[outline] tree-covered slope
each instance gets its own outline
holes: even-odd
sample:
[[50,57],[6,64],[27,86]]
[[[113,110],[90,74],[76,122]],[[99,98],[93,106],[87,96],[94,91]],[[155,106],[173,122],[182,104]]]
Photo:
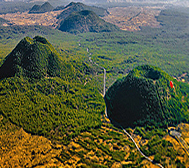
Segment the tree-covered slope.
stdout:
[[[122,79],[117,80],[109,89],[106,94],[105,99],[107,107],[108,116],[114,121],[120,124],[125,127],[128,126],[139,126],[152,125],[160,127],[174,126],[182,122],[188,122],[189,116],[187,112],[188,108],[188,104],[182,100],[183,92],[181,94],[180,84],[174,79],[166,73],[160,69],[154,66],[144,65],[145,66],[140,66],[131,71],[127,76]],[[175,87],[171,88],[170,86],[170,81],[173,81]]]
[[169,34],[172,33],[172,34],[175,32],[179,33],[176,35],[180,37],[181,33],[187,33],[189,29],[188,23],[189,19],[189,8],[169,8],[171,9],[162,10],[159,16],[157,16],[157,20],[163,28],[169,30],[167,33]]
[[3,64],[0,68],[0,79],[2,78],[9,77],[17,75],[18,76],[26,76],[30,78],[40,78],[46,76],[51,76],[60,75],[60,68],[58,54],[54,48],[45,38],[38,36],[36,36],[36,37],[32,39],[28,37],[24,38],[6,58]]
[[75,12],[71,14],[65,19],[60,23],[60,27],[59,30],[68,32],[72,33],[76,33],[93,32],[107,32],[118,31],[119,29],[118,27],[112,24],[108,23],[101,19],[95,13],[91,11],[85,10],[79,12]]
[[[90,73],[86,70],[88,65],[78,64],[77,69],[73,67],[73,64],[62,61],[51,44],[44,38],[37,36],[32,39],[28,37],[24,38],[9,55],[1,67],[0,76],[1,74],[0,85],[0,114],[9,119],[13,123],[23,128],[28,132],[35,134],[44,135],[52,139],[61,140],[66,144],[66,139],[69,139],[82,131],[92,128],[99,127],[101,124],[100,116],[104,109],[103,97],[100,94],[90,81],[86,82],[86,78],[90,78]],[[5,69],[9,68],[8,75]]]

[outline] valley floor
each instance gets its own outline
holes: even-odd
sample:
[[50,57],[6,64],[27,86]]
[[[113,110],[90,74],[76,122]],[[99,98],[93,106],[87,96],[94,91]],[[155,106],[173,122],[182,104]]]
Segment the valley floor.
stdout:
[[140,30],[140,26],[160,27],[160,25],[157,21],[155,17],[159,15],[159,14],[163,8],[164,7],[147,7],[149,6],[143,7],[133,7],[129,6],[131,7],[119,7],[111,8],[108,10],[110,14],[102,18],[103,19],[106,21],[116,25],[117,26],[121,29],[123,30],[130,31],[136,31]]
[[[149,6],[143,7],[137,7],[132,6],[128,7],[117,7],[111,8],[108,10],[110,14],[101,18],[110,23],[117,25],[120,29],[130,31],[135,31],[140,30],[141,26],[160,27],[160,26],[155,17],[159,15],[159,14],[163,8],[164,7],[147,7]],[[28,14],[28,12],[19,13],[9,13],[0,15],[0,18],[2,18],[9,21],[11,23],[9,24],[18,25],[23,25],[27,26],[32,25],[38,25],[49,26],[54,28],[57,27],[57,21],[59,21],[55,18],[64,10],[59,10],[61,11],[53,11],[40,14]],[[7,23],[3,23],[4,26],[8,26]]]

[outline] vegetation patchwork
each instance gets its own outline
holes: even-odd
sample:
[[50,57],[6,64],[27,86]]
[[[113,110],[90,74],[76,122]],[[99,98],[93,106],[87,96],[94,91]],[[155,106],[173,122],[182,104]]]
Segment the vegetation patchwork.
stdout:
[[[29,38],[25,38],[21,43],[26,42],[20,49],[20,42],[14,50],[6,59],[1,68],[6,67],[14,67],[10,71],[11,75],[2,77],[8,77],[0,80],[0,93],[1,91],[0,102],[0,112],[3,116],[7,117],[14,123],[22,127],[27,131],[36,134],[43,135],[57,139],[60,136],[64,143],[73,136],[77,135],[80,132],[92,127],[100,127],[101,123],[100,118],[101,114],[104,110],[104,106],[103,99],[99,92],[93,86],[93,85],[85,81],[85,72],[76,70],[72,65],[62,62],[58,55],[54,55],[52,51],[56,52],[53,48],[49,49],[50,45],[45,38],[36,36],[33,40]],[[1,71],[1,76],[3,75],[4,71]],[[35,54],[31,49],[35,49]],[[21,64],[17,64],[19,59]],[[28,54],[22,54],[26,52]],[[29,57],[30,61],[27,61]],[[11,71],[15,70],[14,73]]]
[[[116,81],[108,90],[106,94],[105,99],[107,107],[107,111],[108,115],[113,121],[117,122],[124,127],[133,126],[138,126],[153,125],[156,127],[162,127],[167,128],[169,124],[169,126],[175,126],[182,122],[188,122],[188,102],[183,102],[183,96],[187,96],[187,90],[181,91],[180,83],[164,72],[159,68],[147,65],[137,67],[133,70],[125,77]],[[172,89],[169,83],[173,81],[174,86]]]
[[[105,67],[107,72],[106,88],[108,88],[119,78],[115,85],[119,86],[128,80],[135,88],[131,87],[131,91],[136,95],[134,101],[130,103],[137,104],[142,99],[144,111],[135,113],[138,122],[127,120],[126,126],[137,126],[132,129],[126,128],[136,141],[141,150],[155,162],[159,163],[166,167],[188,167],[189,163],[187,154],[179,143],[169,135],[165,128],[178,125],[175,130],[182,132],[182,138],[189,144],[188,133],[189,128],[188,124],[178,124],[182,122],[188,122],[189,96],[189,89],[188,84],[189,80],[188,33],[188,9],[178,9],[163,10],[157,18],[160,28],[140,27],[141,31],[135,32],[119,31],[95,33],[90,32],[76,35],[42,26],[14,26],[0,27],[0,115],[0,167],[34,167],[38,166],[53,167],[61,166],[66,167],[146,167],[154,166],[139,154],[131,140],[119,129],[115,127],[103,116],[105,103],[100,93],[103,88],[103,69],[98,66]],[[134,12],[130,21],[136,21],[138,16],[143,17],[143,13]],[[121,103],[122,98],[126,98],[123,93],[113,102]],[[169,85],[170,79],[174,86],[171,90]],[[178,82],[168,75],[170,75],[183,82]],[[116,89],[114,84],[109,90]],[[155,66],[140,66],[146,64]],[[1,23],[8,22],[2,19]],[[67,9],[60,6],[61,10]],[[139,108],[133,105],[134,109]],[[164,72],[156,67],[160,67]],[[164,122],[159,122],[160,118]],[[146,124],[147,121],[152,125]],[[109,95],[110,91],[105,95]]]
[[[0,152],[1,159],[0,166],[4,167],[12,165],[12,167],[19,166],[26,166],[30,167],[34,166],[59,167],[98,167],[124,167],[122,168],[131,167],[153,167],[153,164],[149,162],[142,157],[128,137],[119,129],[115,127],[102,116],[102,125],[100,128],[90,129],[81,133],[66,144],[63,144],[58,141],[53,141],[53,143],[41,136],[39,136],[28,134],[18,127],[17,127],[0,114],[1,124],[1,132],[0,137],[1,141],[0,146],[2,150]],[[168,135],[166,131],[149,126],[147,127],[138,127],[134,130],[128,129],[127,130],[135,139],[143,152],[156,162],[161,163],[164,167],[173,166],[185,167],[189,165],[189,160],[185,153],[185,152],[176,140]],[[188,133],[189,125],[185,124],[185,125],[182,124],[177,127],[181,129],[185,139],[189,137]],[[7,137],[9,140],[7,143]],[[11,160],[9,156],[13,158]]]

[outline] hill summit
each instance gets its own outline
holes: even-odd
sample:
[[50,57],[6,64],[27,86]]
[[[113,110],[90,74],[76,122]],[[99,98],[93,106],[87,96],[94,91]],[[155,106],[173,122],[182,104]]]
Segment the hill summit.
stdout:
[[43,13],[52,11],[54,8],[49,2],[46,2],[42,5],[34,5],[30,11],[29,10],[29,14],[36,13]]
[[60,6],[53,10],[57,11],[55,10],[61,10],[65,9],[64,10],[61,14],[57,16],[57,19],[64,19],[70,15],[70,14],[74,12],[78,12],[84,10],[89,10],[95,12],[98,16],[102,16],[102,17],[108,14],[109,13],[106,9],[99,7],[92,6],[88,6],[82,3],[79,2],[75,3],[77,2],[72,2],[65,7],[64,6],[60,7]]
[[61,22],[59,30],[63,31],[78,34],[76,33],[93,32],[107,32],[118,31],[119,29],[118,27],[110,23],[105,22],[105,21],[98,16],[92,11],[86,10],[85,10],[78,12],[74,12]]
[[28,37],[24,38],[6,58],[3,65],[0,68],[0,120],[2,120],[2,116],[18,126],[31,133],[45,136],[50,138],[53,140],[59,140],[64,143],[68,142],[72,138],[81,132],[93,128],[101,127],[101,113],[103,112],[104,106],[103,98],[90,80],[86,82],[86,79],[92,78],[92,74],[87,71],[89,66],[75,61],[66,62],[58,55],[53,47],[44,37],[37,36],[32,39]]
[[38,36],[37,36],[32,39],[29,37],[22,39],[12,52],[6,57],[4,62],[2,66],[0,68],[0,79],[17,75],[18,76],[23,76],[31,78],[40,78],[46,76],[54,76],[59,74],[59,62],[58,54],[54,48],[45,38]]
[[[182,94],[180,90],[179,83],[174,79],[166,73],[160,69],[154,66],[144,65],[145,66],[140,66],[131,71],[127,76],[122,79],[117,80],[108,90],[105,96],[105,99],[107,107],[107,112],[109,117],[115,124],[118,123],[125,127],[152,125],[159,127],[166,127],[169,125],[176,125],[181,122],[186,122],[188,119],[187,109],[187,105],[182,102]],[[173,81],[174,86],[172,89],[169,82]]]

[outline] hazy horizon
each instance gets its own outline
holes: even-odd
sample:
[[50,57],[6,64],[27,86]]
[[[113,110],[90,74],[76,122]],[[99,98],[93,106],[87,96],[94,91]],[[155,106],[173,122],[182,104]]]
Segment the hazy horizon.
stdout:
[[40,2],[44,2],[48,1],[48,2],[61,5],[62,4],[66,4],[72,2],[81,2],[87,4],[104,4],[108,3],[106,4],[113,3],[160,3],[176,5],[181,6],[189,7],[189,0],[0,0],[0,1],[5,2],[33,2],[31,3]]

